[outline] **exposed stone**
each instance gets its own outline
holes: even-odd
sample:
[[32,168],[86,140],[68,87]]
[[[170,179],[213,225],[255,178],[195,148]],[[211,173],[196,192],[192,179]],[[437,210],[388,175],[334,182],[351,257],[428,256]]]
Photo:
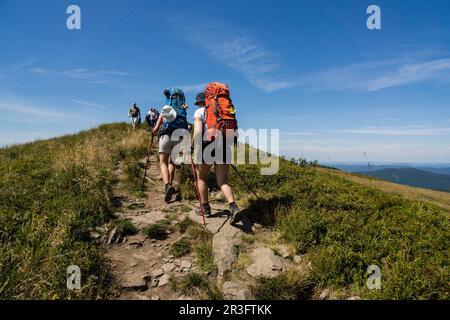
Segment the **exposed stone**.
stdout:
[[158,296],[153,296],[152,295],[151,300],[157,301],[160,300],[160,297]]
[[170,277],[168,274],[166,274],[162,276],[159,280],[158,288],[159,287],[161,287],[167,285],[169,283]]
[[164,270],[160,268],[154,270],[152,270],[150,274],[152,278],[157,278],[162,276],[163,274],[164,276]]
[[162,268],[164,271],[164,273],[169,273],[173,271],[176,268],[175,264],[171,263],[167,263],[163,265]]
[[244,285],[243,284],[231,281],[229,281],[224,283],[223,288],[223,294],[225,299],[228,300],[254,300],[255,298],[250,289]]
[[183,269],[190,269],[192,267],[192,263],[190,261],[186,260],[182,260],[180,264],[180,267]]
[[148,289],[147,282],[141,277],[133,275],[132,275],[123,280],[121,287],[123,290],[134,291],[144,291]]
[[253,251],[251,255],[253,259],[253,264],[250,265],[246,270],[248,274],[254,277],[274,277],[278,275],[285,267],[283,260],[278,256],[276,256],[272,250],[267,248],[258,248]]
[[90,235],[92,239],[99,239],[101,236],[102,235],[96,232],[91,232]]
[[149,282],[149,286],[155,288],[156,286],[157,288],[159,284],[159,280],[157,279],[153,279]]
[[330,289],[324,289],[319,296],[319,300],[326,300],[328,297],[329,299],[329,297],[331,293]]
[[353,296],[347,299],[348,300],[360,300],[362,299],[358,296]]
[[290,255],[290,248],[285,245],[278,245],[276,248],[276,249],[280,256],[284,258],[288,258]]
[[218,272],[219,276],[223,276],[231,270],[231,267],[237,258],[238,254],[238,248],[241,242],[242,231],[241,230],[226,224],[219,233],[216,233],[213,237],[213,246],[214,262],[218,268]]
[[297,264],[301,263],[303,259],[303,257],[299,255],[295,255],[293,258],[293,262]]
[[108,238],[107,245],[110,245],[117,231],[117,228],[116,228],[112,230]]

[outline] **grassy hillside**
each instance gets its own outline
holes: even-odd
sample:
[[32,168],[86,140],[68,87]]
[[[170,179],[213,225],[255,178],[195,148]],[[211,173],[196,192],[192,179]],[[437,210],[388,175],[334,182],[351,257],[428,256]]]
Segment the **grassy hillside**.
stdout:
[[[113,182],[113,175],[115,164],[118,160],[140,158],[145,151],[143,132],[131,133],[125,124],[103,125],[97,129],[71,136],[12,147],[0,150],[0,299],[93,299],[105,296],[109,287],[108,279],[101,248],[93,242],[90,236],[91,231],[105,222],[111,213],[110,188]],[[82,291],[76,294],[66,289],[66,268],[71,265],[78,265],[82,271]]]
[[443,209],[444,212],[450,215],[450,193],[447,192],[435,191],[428,189],[413,187],[392,183],[388,181],[366,176],[366,175],[348,173],[340,170],[322,168],[318,168],[319,171],[332,175],[338,176],[361,185],[373,188],[387,192],[399,195],[411,200],[422,201],[433,204]]
[[[440,208],[426,202],[409,200],[402,196],[384,192],[372,187],[361,185],[339,176],[330,173],[334,170],[325,169],[311,165],[300,166],[282,159],[280,172],[277,176],[261,177],[254,166],[242,166],[240,170],[267,200],[261,202],[249,199],[250,213],[263,224],[272,225],[284,240],[293,246],[298,254],[304,254],[310,259],[312,266],[310,282],[317,288],[331,288],[342,293],[348,292],[367,298],[400,299],[450,299],[448,280],[450,272],[450,262],[448,252],[450,245],[450,224]],[[365,286],[367,267],[374,264],[381,268],[382,276],[382,290],[369,291]],[[233,175],[235,185],[241,186],[241,195],[248,193],[237,177]],[[277,282],[278,293],[290,288],[289,284],[281,285]]]
[[368,172],[360,172],[363,174],[400,184],[408,185],[410,186],[450,192],[450,175],[444,174],[439,174],[413,168],[388,168],[390,169],[385,169]]
[[[269,227],[300,254],[304,254],[312,262],[307,281],[291,281],[295,276],[284,276],[273,280],[261,279],[260,296],[276,298],[283,296],[283,291],[306,292],[301,286],[308,285],[317,289],[333,287],[337,292],[357,294],[365,298],[410,299],[450,299],[448,282],[449,268],[450,226],[441,209],[427,202],[406,199],[404,196],[380,191],[376,185],[357,183],[330,170],[304,163],[298,164],[282,159],[279,175],[261,177],[258,165],[238,166],[240,170],[261,195],[263,200],[253,199],[239,178],[231,172],[232,183],[236,186],[241,203],[253,220]],[[27,299],[31,298],[70,299],[87,299],[106,298],[111,287],[101,247],[91,238],[91,231],[109,219],[112,213],[111,200],[111,187],[114,183],[115,163],[125,161],[131,189],[139,183],[135,178],[141,176],[142,170],[136,163],[145,153],[146,134],[142,129],[132,133],[125,124],[113,124],[75,135],[0,150],[0,298]],[[76,295],[66,289],[66,268],[73,264],[81,266],[83,289]],[[366,268],[373,264],[380,266],[382,273],[382,291],[370,291],[365,288]]]

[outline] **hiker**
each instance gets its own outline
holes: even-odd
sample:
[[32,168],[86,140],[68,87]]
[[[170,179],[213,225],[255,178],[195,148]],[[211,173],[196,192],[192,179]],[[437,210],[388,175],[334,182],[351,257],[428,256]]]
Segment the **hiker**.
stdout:
[[145,118],[146,123],[148,124],[151,129],[153,129],[154,128],[159,117],[159,114],[157,110],[153,108],[151,108],[149,112],[147,114]]
[[136,127],[136,125],[140,124],[141,120],[141,113],[139,108],[138,108],[136,103],[135,102],[129,110],[128,117],[132,118],[131,119],[131,123],[133,128],[133,131]]
[[176,129],[179,134],[178,129],[185,130],[184,136],[185,136],[189,139],[187,116],[187,109],[188,107],[185,102],[185,97],[184,92],[180,89],[172,88],[163,92],[166,98],[166,105],[162,110],[155,126],[152,131],[153,135],[159,134],[159,147],[160,169],[162,178],[165,185],[165,195],[164,199],[167,204],[172,200],[172,196],[176,193],[175,189],[172,184],[175,176],[176,167],[171,156],[173,150],[183,138],[181,136],[179,141],[172,141],[172,135]]
[[[236,203],[232,188],[228,184],[227,180],[228,176],[228,170],[231,163],[231,150],[224,139],[219,139],[215,149],[211,152],[211,156],[215,158],[215,153],[219,148],[223,150],[223,159],[208,161],[205,157],[206,154],[205,149],[215,140],[210,134],[219,126],[215,125],[220,123],[220,130],[216,130],[217,137],[224,138],[227,129],[234,133],[237,128],[237,124],[234,114],[234,108],[230,99],[228,86],[217,83],[211,83],[206,87],[206,91],[198,94],[195,103],[199,108],[195,111],[194,118],[194,149],[201,146],[201,156],[199,160],[197,156],[195,163],[199,163],[196,167],[198,179],[198,188],[201,205],[196,212],[199,215],[205,214],[207,216],[211,216],[211,208],[208,198],[208,187],[207,182],[208,174],[214,163],[217,184],[228,202],[231,215],[230,222],[233,225],[242,220],[242,215]],[[213,112],[221,115],[222,119],[218,119]]]

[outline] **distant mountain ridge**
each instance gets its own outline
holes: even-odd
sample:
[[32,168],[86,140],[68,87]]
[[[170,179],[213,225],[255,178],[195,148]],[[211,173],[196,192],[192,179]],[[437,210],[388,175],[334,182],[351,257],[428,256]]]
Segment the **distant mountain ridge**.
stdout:
[[[392,182],[410,186],[450,192],[450,175],[431,172],[432,171],[406,167],[408,168],[389,168],[378,170],[371,170],[370,172],[367,170],[359,172],[358,173],[367,175]],[[445,169],[440,169],[440,172],[446,172]]]
[[372,171],[376,171],[384,169],[398,169],[411,168],[425,171],[440,174],[445,174],[450,175],[450,164],[438,164],[432,165],[408,163],[370,163],[370,167],[367,163],[327,163],[326,166],[333,167],[345,171],[355,173],[364,172],[369,170]]

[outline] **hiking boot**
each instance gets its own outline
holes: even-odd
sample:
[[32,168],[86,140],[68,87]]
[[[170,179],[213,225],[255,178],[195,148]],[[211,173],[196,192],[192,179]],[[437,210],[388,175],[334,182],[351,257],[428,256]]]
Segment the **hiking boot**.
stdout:
[[168,203],[172,200],[172,197],[176,192],[175,188],[171,185],[167,185],[166,187],[165,198],[165,202]]
[[201,216],[203,216],[203,214],[208,217],[210,217],[212,214],[211,208],[209,204],[203,204],[202,207],[200,207],[196,208],[196,212],[195,210],[196,215]]
[[242,220],[242,214],[239,209],[236,203],[231,203],[229,209],[231,214],[230,217],[230,224],[233,225],[237,223]]

